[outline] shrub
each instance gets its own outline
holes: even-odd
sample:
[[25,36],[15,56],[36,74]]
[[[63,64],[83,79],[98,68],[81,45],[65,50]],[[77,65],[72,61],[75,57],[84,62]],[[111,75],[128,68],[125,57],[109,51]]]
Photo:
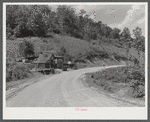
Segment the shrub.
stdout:
[[28,73],[30,73],[28,69],[27,70],[26,66],[18,65],[14,64],[16,65],[12,65],[9,63],[7,63],[7,67],[6,78],[6,82],[14,81],[19,79],[23,79],[27,77],[28,75]]
[[11,71],[7,71],[6,74],[6,82],[8,82],[12,81],[12,72]]
[[144,97],[145,93],[145,78],[144,73],[140,70],[135,69],[134,67],[129,67],[127,71],[126,67],[120,67],[118,68],[107,69],[94,73],[93,75],[92,73],[92,78],[97,81],[98,79],[99,83],[98,81],[97,85],[101,86],[106,90],[112,92],[114,91],[115,86],[112,84],[117,83],[125,83],[129,85],[128,88],[129,88],[127,93],[129,96],[136,97],[136,98],[139,97]]
[[25,38],[22,43],[19,44],[19,51],[22,56],[26,58],[29,56],[34,55],[34,46],[32,42],[31,41],[27,41]]
[[106,82],[103,80],[100,81],[100,86],[103,86],[101,87],[105,86]]
[[138,96],[135,97],[144,97],[145,95],[145,86],[141,85],[139,85],[138,88]]
[[27,70],[25,66],[15,66],[12,71],[12,80],[16,80],[26,78],[27,76],[28,71]]
[[112,90],[113,92],[113,87],[111,81],[105,81],[104,89],[111,92]]
[[143,73],[139,71],[135,70],[137,71],[133,71],[132,73],[132,77],[133,79],[138,81],[137,84],[140,85],[144,85],[145,83],[145,77]]
[[131,93],[132,91],[132,96],[135,97],[144,97],[145,95],[145,86],[141,84],[140,83],[138,80],[134,80],[132,79],[130,83],[130,89],[129,89]]

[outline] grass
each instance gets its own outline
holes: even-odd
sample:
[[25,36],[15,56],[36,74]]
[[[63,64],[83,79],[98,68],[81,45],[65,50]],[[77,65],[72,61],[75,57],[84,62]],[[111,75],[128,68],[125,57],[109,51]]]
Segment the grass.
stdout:
[[[63,47],[65,48],[68,55],[74,60],[80,59],[83,60],[91,60],[90,58],[96,57],[96,56],[100,58],[107,58],[114,54],[122,56],[125,56],[124,51],[125,53],[124,49],[121,49],[112,45],[106,45],[106,43],[102,43],[101,46],[95,46],[91,43],[87,42],[83,40],[72,37],[60,35],[55,34],[53,37],[43,38],[34,37],[28,38],[24,38],[25,39],[34,43],[35,51],[35,52],[37,55],[41,52],[46,51],[56,54],[58,54],[60,51],[61,47]],[[23,38],[18,38],[16,39],[18,40],[7,40],[7,57],[11,57],[14,58],[18,56],[19,56],[18,44],[22,42],[23,40]]]
[[25,79],[18,80],[10,82],[6,82],[6,90],[8,90],[12,88],[16,87],[22,84],[27,82],[28,81],[32,79],[36,76],[36,77],[41,75],[39,74],[41,73],[35,74],[36,73],[33,74],[29,77]]
[[[127,73],[129,70],[126,69],[126,67],[120,67],[116,68],[110,68],[94,73],[87,74],[95,85],[99,86],[105,90],[112,93],[115,93],[121,96],[127,95],[127,96],[135,98],[144,98],[145,94],[145,78],[144,74],[145,73],[141,74],[141,71],[135,69],[130,67],[130,71],[128,74]],[[87,82],[89,82],[88,80]]]
[[20,64],[19,65],[17,64],[12,65],[8,63],[7,62],[6,73],[6,82],[9,82],[18,80],[27,78],[31,76],[33,74],[29,71],[29,67],[28,69],[27,66]]

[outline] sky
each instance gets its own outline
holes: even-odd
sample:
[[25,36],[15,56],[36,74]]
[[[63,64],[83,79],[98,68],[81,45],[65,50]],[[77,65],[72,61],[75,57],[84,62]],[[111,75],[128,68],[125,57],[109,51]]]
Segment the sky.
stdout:
[[[77,13],[79,13],[81,8],[85,10],[87,14],[91,15],[95,10],[96,14],[96,21],[100,21],[105,24],[106,24],[112,28],[116,28],[114,27],[121,29],[122,31],[124,27],[128,27],[130,29],[130,33],[132,34],[134,29],[138,26],[142,29],[142,35],[146,36],[145,35],[145,5],[143,4],[124,5],[123,5],[112,5],[108,4],[110,5],[69,5],[74,8],[75,8]],[[53,6],[49,6],[53,9],[51,10],[56,10],[57,6],[55,5],[51,5]]]

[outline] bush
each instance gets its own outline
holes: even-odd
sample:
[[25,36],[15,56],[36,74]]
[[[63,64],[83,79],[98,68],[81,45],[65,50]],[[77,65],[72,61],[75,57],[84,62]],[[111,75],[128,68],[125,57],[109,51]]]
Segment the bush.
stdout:
[[129,67],[127,71],[126,67],[118,67],[120,68],[115,68],[107,69],[97,72],[93,74],[92,73],[92,78],[96,81],[100,81],[95,83],[100,86],[101,86],[106,90],[111,92],[114,91],[115,86],[112,84],[117,83],[125,83],[129,85],[128,88],[129,88],[127,93],[129,94],[127,95],[138,98],[139,97],[141,98],[145,96],[145,77],[143,72],[132,67]]
[[101,82],[100,80],[100,86],[103,86],[101,87],[105,86],[106,82],[102,80]]
[[17,80],[26,78],[28,75],[28,73],[30,73],[28,69],[24,66],[20,65],[12,65],[14,66],[8,65],[7,67],[6,78],[6,82],[14,81]]
[[143,73],[139,71],[135,70],[137,71],[133,71],[132,74],[132,79],[133,79],[139,82],[136,83],[139,85],[144,85],[145,83],[145,77]]
[[99,80],[100,81],[96,84],[104,88],[104,90],[106,90],[110,92],[114,91],[113,90],[112,82],[111,81]]
[[6,82],[8,82],[12,81],[12,72],[11,71],[7,71],[6,74]]
[[34,46],[32,42],[31,41],[27,41],[25,38],[22,43],[19,44],[19,51],[22,56],[26,58],[29,56],[34,55]]
[[27,77],[27,74],[28,72],[25,66],[17,66],[13,68],[12,73],[12,80],[14,80],[23,79]]
[[138,97],[144,97],[145,95],[145,86],[141,84],[140,83],[138,80],[134,80],[132,79],[130,83],[130,89],[129,89],[132,94],[132,96],[137,98]]
[[139,85],[138,88],[138,95],[135,97],[144,97],[145,95],[145,86],[141,85]]

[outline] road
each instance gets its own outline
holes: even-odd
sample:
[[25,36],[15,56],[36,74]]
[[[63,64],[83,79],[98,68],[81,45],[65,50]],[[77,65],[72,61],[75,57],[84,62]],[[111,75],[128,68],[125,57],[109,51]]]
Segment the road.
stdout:
[[124,107],[135,106],[132,104],[128,103],[111,98],[102,94],[101,94],[95,90],[90,88],[83,85],[80,79],[81,76],[85,73],[98,71],[99,70],[103,68],[99,67],[94,67],[92,68],[87,68],[69,71],[65,71],[59,74],[54,75],[47,78],[41,81],[31,85],[27,87],[21,91],[11,98],[6,101],[6,107],[116,107],[120,106]]

